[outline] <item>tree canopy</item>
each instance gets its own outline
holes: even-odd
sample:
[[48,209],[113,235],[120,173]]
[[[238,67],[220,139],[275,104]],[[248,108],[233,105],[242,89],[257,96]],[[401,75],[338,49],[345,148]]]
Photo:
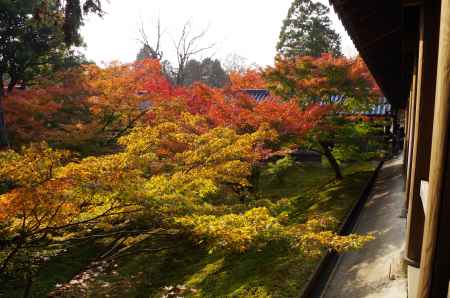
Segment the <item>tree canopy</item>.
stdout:
[[348,102],[371,103],[380,96],[380,90],[361,57],[352,58],[340,57],[335,57],[328,53],[323,53],[317,57],[311,56],[281,57],[277,57],[273,67],[267,67],[263,74],[269,89],[279,96],[287,100],[292,99],[296,99],[300,105],[307,105],[313,102],[321,102],[330,103],[331,97],[338,97],[342,103]]
[[[294,101],[286,101],[276,98],[259,102],[232,86],[225,88],[213,88],[201,83],[196,83],[189,87],[172,86],[164,75],[158,60],[143,60],[132,64],[115,64],[102,68],[90,64],[79,69],[62,71],[53,81],[42,80],[27,90],[8,93],[7,120],[19,149],[1,151],[0,156],[0,180],[9,186],[0,197],[0,232],[6,244],[7,257],[2,259],[0,273],[7,271],[13,259],[40,255],[36,248],[48,242],[64,246],[65,241],[89,236],[89,231],[106,228],[105,233],[117,233],[117,229],[145,221],[144,227],[137,234],[157,235],[160,231],[187,235],[199,245],[205,245],[214,250],[243,253],[253,248],[263,247],[272,241],[285,241],[291,248],[307,255],[317,256],[325,248],[344,250],[359,247],[371,238],[366,236],[339,236],[332,231],[336,221],[332,218],[310,217],[301,223],[291,224],[283,211],[283,201],[266,204],[248,194],[255,168],[280,147],[285,137],[303,138],[317,126],[330,107],[313,104],[302,108]],[[99,144],[93,151],[86,150],[88,145]],[[241,81],[247,76],[244,72],[241,79],[235,78],[231,83]]]
[[342,57],[334,57],[328,53],[324,53],[318,57],[307,56],[285,57],[280,56],[276,58],[275,66],[266,68],[263,75],[270,90],[285,100],[295,100],[300,106],[307,107],[313,103],[331,107],[328,114],[324,114],[320,122],[311,132],[305,142],[309,148],[313,148],[325,156],[334,170],[338,179],[343,179],[339,164],[333,153],[334,148],[340,148],[342,152],[350,152],[348,145],[355,149],[355,140],[365,134],[353,134],[354,138],[349,138],[349,131],[357,131],[359,123],[349,118],[347,114],[362,112],[368,110],[370,106],[377,102],[381,95],[378,87],[363,61],[360,57],[353,59]]
[[330,9],[321,3],[310,0],[294,0],[283,23],[277,46],[278,53],[286,57],[305,56],[311,56],[318,57],[324,53],[330,53],[334,56],[338,56],[342,55],[341,50],[341,39],[338,33],[333,29],[329,15]]
[[[83,57],[78,55],[70,49],[70,45],[81,45],[81,38],[77,35],[70,38],[70,43],[64,42],[67,37],[63,29],[67,20],[64,15],[64,11],[59,1],[30,1],[20,0],[16,1],[6,0],[0,0],[0,148],[9,144],[5,126],[2,103],[5,82],[7,82],[8,91],[12,90],[16,84],[20,82],[22,86],[38,75],[49,75],[60,68],[72,66],[84,61]],[[66,5],[70,6],[70,0]]]
[[[237,56],[226,74],[219,60],[209,59],[195,60],[196,55],[210,49],[212,45],[200,46],[206,30],[195,35],[189,22],[185,24],[178,40],[174,42],[178,60],[177,68],[164,61],[160,47],[161,29],[159,22],[156,45],[152,46],[142,28],[142,47],[134,63],[124,64],[116,62],[101,67],[84,62],[72,49],[83,42],[78,32],[87,13],[102,14],[101,0],[0,0],[0,280],[18,280],[21,286],[25,280],[24,297],[28,296],[35,275],[50,258],[94,239],[104,243],[107,248],[100,258],[122,257],[149,239],[153,247],[144,251],[161,252],[171,248],[160,245],[162,238],[181,240],[210,253],[220,251],[220,255],[242,255],[252,250],[259,251],[272,244],[306,259],[321,256],[325,250],[344,251],[361,247],[374,237],[367,235],[338,235],[337,230],[341,215],[317,211],[316,207],[297,215],[297,206],[311,204],[298,195],[272,196],[256,190],[262,174],[280,178],[296,165],[290,155],[300,147],[320,147],[336,172],[336,178],[342,179],[338,163],[356,146],[345,146],[348,138],[367,138],[371,129],[361,121],[348,124],[353,120],[338,113],[344,109],[351,110],[357,103],[368,102],[375,97],[377,87],[361,60],[340,57],[340,37],[331,29],[326,6],[306,0],[293,2],[280,37],[279,54],[274,67],[245,69]],[[243,89],[270,89],[271,96],[262,100],[251,97]],[[333,95],[346,100],[344,105],[329,100]],[[19,83],[27,88],[14,88]]]

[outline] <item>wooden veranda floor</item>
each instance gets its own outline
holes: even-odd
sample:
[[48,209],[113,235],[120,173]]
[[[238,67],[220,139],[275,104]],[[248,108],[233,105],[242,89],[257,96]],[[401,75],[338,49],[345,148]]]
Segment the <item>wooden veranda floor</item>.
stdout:
[[381,170],[369,197],[358,219],[354,229],[354,233],[373,233],[376,238],[361,250],[344,254],[340,258],[326,286],[323,297],[335,298],[340,297],[350,298],[367,297],[400,298],[407,297],[406,283],[401,260],[405,234],[406,218],[400,218],[404,204],[404,199],[402,169],[402,158],[399,157],[386,162]]

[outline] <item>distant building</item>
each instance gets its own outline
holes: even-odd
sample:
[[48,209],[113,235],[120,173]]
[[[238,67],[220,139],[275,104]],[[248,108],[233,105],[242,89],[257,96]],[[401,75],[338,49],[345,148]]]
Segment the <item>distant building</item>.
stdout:
[[[370,109],[365,111],[356,111],[346,114],[355,115],[361,115],[371,117],[389,117],[393,115],[392,111],[392,107],[385,97],[380,97],[379,102],[376,104],[370,107]],[[243,89],[243,91],[253,98],[258,102],[266,100],[272,98],[269,90],[265,89]],[[338,104],[344,101],[343,96],[331,96],[329,101],[326,103],[331,103]]]
[[271,94],[270,94],[269,90],[265,89],[245,89],[241,90],[243,91],[253,98],[257,101],[262,101],[271,98]]

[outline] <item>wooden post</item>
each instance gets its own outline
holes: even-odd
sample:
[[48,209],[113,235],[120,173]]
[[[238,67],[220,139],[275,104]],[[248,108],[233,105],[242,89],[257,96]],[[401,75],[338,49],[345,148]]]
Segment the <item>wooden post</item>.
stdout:
[[409,109],[409,121],[408,119],[409,127],[408,131],[409,139],[407,163],[406,182],[406,186],[405,190],[406,194],[405,206],[408,207],[409,205],[408,199],[409,197],[411,180],[412,160],[412,150],[414,147],[415,140],[414,136],[414,132],[416,124],[414,120],[415,112],[416,108],[417,82],[417,65],[415,65],[412,78],[410,97],[409,104],[410,108]]
[[439,25],[439,17],[440,7],[438,1],[426,1],[421,9],[420,20],[420,30],[418,60],[418,68],[417,91],[416,110],[413,120],[415,124],[413,136],[415,141],[413,145],[410,182],[408,197],[408,216],[406,240],[406,251],[405,255],[412,265],[418,266],[420,262],[420,258],[423,234],[424,219],[425,215],[420,196],[420,190],[421,180],[429,181],[429,166],[431,150],[434,103],[436,88],[435,80],[437,69],[438,43],[439,33],[436,29]]
[[[405,130],[405,140],[404,161],[404,191],[407,192],[408,184],[409,167],[410,163],[409,155],[410,151],[411,143],[411,117],[412,109],[411,94],[411,90],[410,93],[408,100],[408,105],[406,110],[405,111],[405,120],[407,124]],[[405,200],[405,204],[407,208],[406,200]]]
[[404,185],[403,189],[405,192],[406,188],[406,182],[407,172],[409,145],[409,134],[408,136],[409,128],[409,101],[408,104],[404,112],[404,123],[405,121],[404,130],[404,135],[403,156],[403,167]]
[[[418,84],[417,87],[413,93],[413,97],[411,115],[410,119],[411,123],[411,140],[409,150],[409,159],[405,193],[406,199],[405,205],[406,205],[408,212],[407,220],[406,243],[406,247],[405,256],[407,261],[413,266],[418,267],[420,259],[421,241],[416,240],[422,238],[423,220],[423,216],[421,213],[420,197],[419,201],[415,200],[411,200],[412,188],[412,181],[416,167],[415,164],[416,160],[414,158],[416,148],[420,143],[415,132],[420,126],[416,118],[418,103],[418,96],[414,96],[417,94]],[[417,63],[414,69],[414,77],[417,77],[418,68]],[[420,237],[417,238],[417,233]]]
[[428,195],[429,211],[426,217],[422,251],[421,266],[418,289],[418,297],[426,298],[437,297],[446,297],[449,279],[449,251],[445,251],[450,245],[450,231],[448,222],[450,217],[450,186],[448,182],[449,166],[449,145],[450,93],[450,0],[441,0],[440,30],[438,64],[436,84],[436,93],[431,156],[429,190]]

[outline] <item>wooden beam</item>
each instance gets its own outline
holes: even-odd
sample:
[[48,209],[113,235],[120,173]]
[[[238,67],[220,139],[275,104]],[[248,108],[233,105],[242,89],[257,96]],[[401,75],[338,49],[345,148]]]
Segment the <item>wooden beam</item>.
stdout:
[[390,30],[386,30],[388,31],[381,33],[377,36],[373,37],[373,39],[360,46],[361,49],[363,49],[367,48],[371,46],[375,43],[382,41],[389,36],[396,33],[401,32],[401,26],[396,26],[398,27],[394,27]]
[[[418,289],[418,296],[422,298],[441,297],[447,297],[448,281],[448,268],[443,268],[448,263],[449,251],[442,253],[442,247],[449,246],[450,231],[448,223],[450,214],[449,205],[450,195],[448,182],[449,164],[449,138],[450,102],[450,0],[441,0],[440,32],[435,104],[430,172],[430,178],[428,195],[429,213],[426,218],[422,250],[421,267]],[[438,258],[443,256],[443,260]]]

